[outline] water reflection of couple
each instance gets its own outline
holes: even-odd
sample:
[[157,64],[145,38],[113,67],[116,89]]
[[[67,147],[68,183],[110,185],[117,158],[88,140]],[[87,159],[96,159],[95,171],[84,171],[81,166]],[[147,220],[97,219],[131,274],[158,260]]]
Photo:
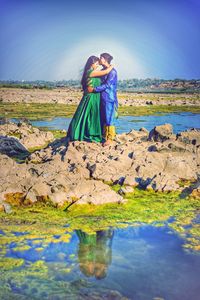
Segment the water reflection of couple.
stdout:
[[87,234],[80,230],[77,230],[76,232],[79,239],[79,243],[78,254],[79,264],[81,272],[88,277],[95,276],[96,279],[101,279],[106,277],[107,273],[107,267],[111,264],[112,254],[112,241],[114,233],[113,230],[99,231],[91,235]]
[[[115,137],[115,130],[114,121],[116,114],[118,105],[117,96],[117,72],[110,63],[113,58],[110,54],[106,53],[100,54],[100,60],[98,57],[94,56],[89,57],[85,66],[81,82],[84,94],[73,117],[69,126],[67,137],[69,141],[74,141],[103,142],[103,146],[109,145]],[[103,70],[98,70],[99,65],[103,66]]]

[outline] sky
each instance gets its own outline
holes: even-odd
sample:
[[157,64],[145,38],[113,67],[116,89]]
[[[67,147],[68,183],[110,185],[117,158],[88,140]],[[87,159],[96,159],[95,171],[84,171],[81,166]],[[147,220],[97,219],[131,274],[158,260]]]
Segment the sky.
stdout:
[[173,79],[177,78],[190,79],[200,79],[200,0],[110,0],[99,0],[95,1],[79,0],[0,0],[0,80],[59,80],[80,79],[82,70],[88,57],[93,54],[98,56],[103,52],[108,52],[114,57],[113,63],[118,71],[119,79],[142,78],[152,78]]

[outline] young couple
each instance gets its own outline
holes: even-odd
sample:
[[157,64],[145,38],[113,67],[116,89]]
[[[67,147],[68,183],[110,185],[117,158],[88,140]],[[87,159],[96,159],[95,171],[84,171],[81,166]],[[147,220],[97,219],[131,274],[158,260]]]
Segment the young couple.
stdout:
[[[107,53],[102,53],[99,58],[95,56],[90,56],[85,65],[81,82],[84,94],[70,123],[67,135],[68,141],[75,141],[102,142],[104,147],[110,144],[115,137],[115,130],[114,121],[117,111],[118,106],[117,93],[117,72],[111,64],[112,56]],[[100,65],[104,67],[100,70],[98,69]]]

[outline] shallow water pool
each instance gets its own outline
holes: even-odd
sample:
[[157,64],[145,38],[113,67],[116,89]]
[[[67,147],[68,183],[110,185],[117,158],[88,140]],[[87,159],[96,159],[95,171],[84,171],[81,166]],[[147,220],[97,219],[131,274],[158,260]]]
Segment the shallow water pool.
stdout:
[[[200,128],[200,114],[196,114],[188,112],[184,112],[180,113],[176,113],[164,114],[163,113],[155,115],[143,116],[121,116],[117,119],[115,123],[118,134],[119,133],[127,132],[133,129],[138,130],[142,127],[144,127],[148,130],[151,130],[155,126],[160,125],[166,123],[170,123],[173,125],[174,133],[178,133],[178,132],[186,130],[190,128]],[[60,117],[56,117],[52,119],[39,120],[35,121],[30,121],[32,125],[39,127],[47,127],[50,129],[58,129],[62,130],[63,129],[67,130],[70,122],[71,118]],[[13,121],[17,121],[17,119],[12,119]]]
[[59,241],[60,236],[55,236],[53,241],[45,241],[40,237],[24,240],[24,248],[19,248],[17,242],[8,244],[6,253],[0,253],[1,257],[5,256],[18,260],[23,258],[23,265],[1,273],[1,289],[5,287],[4,299],[70,299],[115,299],[148,300],[152,299],[179,300],[198,300],[200,293],[200,255],[196,252],[191,252],[183,248],[183,239],[168,227],[156,227],[147,225],[131,226],[123,229],[116,229],[112,228],[89,235],[80,230],[73,231],[69,242]]

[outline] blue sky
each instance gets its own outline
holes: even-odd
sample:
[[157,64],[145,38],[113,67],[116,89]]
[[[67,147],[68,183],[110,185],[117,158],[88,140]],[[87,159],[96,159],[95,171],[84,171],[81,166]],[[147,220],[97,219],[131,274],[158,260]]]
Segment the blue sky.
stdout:
[[200,36],[199,32],[200,24],[200,0],[154,0],[104,1],[54,0],[31,0],[27,1],[17,0],[0,0],[0,80],[6,79],[21,80],[41,80],[80,79],[81,70],[87,58],[91,55],[98,55],[103,52],[110,52],[114,58],[113,62],[118,70],[119,79],[136,78],[162,78],[166,79],[183,78],[189,79],[200,78]]

